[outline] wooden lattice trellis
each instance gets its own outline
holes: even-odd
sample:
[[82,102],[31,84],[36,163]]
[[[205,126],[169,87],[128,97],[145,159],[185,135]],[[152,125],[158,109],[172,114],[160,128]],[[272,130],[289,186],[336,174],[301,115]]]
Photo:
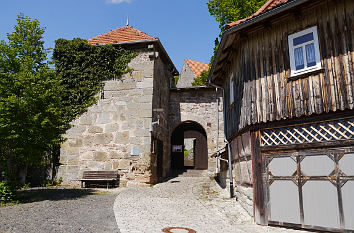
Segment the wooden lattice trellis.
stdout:
[[354,118],[349,119],[343,119],[339,120],[322,122],[307,124],[284,127],[268,129],[261,130],[261,142],[262,146],[276,146],[281,145],[300,144],[305,143],[324,142],[338,140],[343,140],[354,139]]

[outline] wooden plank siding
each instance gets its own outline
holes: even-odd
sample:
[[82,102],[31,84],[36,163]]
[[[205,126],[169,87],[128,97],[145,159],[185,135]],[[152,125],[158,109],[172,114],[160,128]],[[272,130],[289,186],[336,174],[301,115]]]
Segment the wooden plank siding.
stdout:
[[[309,3],[293,12],[289,12],[284,16],[272,19],[266,24],[261,27],[243,30],[239,39],[234,41],[231,54],[230,69],[226,71],[224,80],[227,130],[227,137],[230,138],[246,127],[251,125],[330,112],[335,112],[340,110],[353,109],[354,105],[354,82],[353,78],[354,42],[354,31],[353,27],[354,13],[354,1],[346,0],[324,0],[313,4]],[[318,72],[306,74],[296,79],[291,79],[290,74],[289,52],[288,47],[288,35],[289,35],[313,26],[317,26],[321,60],[322,70]],[[231,106],[229,94],[229,77],[234,74],[235,101]]]

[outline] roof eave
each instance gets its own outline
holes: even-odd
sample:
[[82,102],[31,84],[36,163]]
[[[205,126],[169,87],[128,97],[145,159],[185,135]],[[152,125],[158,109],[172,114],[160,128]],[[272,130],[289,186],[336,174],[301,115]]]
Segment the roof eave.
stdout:
[[160,40],[158,39],[157,38],[157,43],[158,43],[162,51],[166,57],[168,61],[172,66],[174,75],[179,75],[179,73],[171,59],[163,46]]
[[152,40],[145,40],[129,41],[123,42],[107,43],[102,44],[96,43],[98,44],[91,44],[94,45],[124,45],[137,44],[152,43],[159,41],[159,39],[154,39]]
[[222,51],[229,35],[238,31],[242,29],[250,26],[275,15],[286,11],[292,8],[302,4],[310,0],[294,0],[289,2],[288,2],[278,7],[272,9],[262,14],[256,16],[246,21],[232,27],[224,32],[222,35],[221,41],[218,49],[213,63],[208,77],[208,81],[211,82],[214,80],[213,75],[215,67],[215,64],[217,64],[220,57]]
[[175,91],[193,90],[198,89],[215,89],[215,87],[211,86],[191,86],[187,87],[176,87],[170,88],[170,90]]

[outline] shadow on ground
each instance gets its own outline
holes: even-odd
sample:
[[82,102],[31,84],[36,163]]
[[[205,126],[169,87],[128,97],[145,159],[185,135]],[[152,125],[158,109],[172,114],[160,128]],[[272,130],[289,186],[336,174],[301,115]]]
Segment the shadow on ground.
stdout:
[[[190,170],[194,170],[190,168],[184,168],[186,169],[173,170],[175,169],[170,170],[170,171],[167,177],[159,181],[158,183],[166,183],[175,178],[180,176],[184,176],[182,175]],[[178,181],[173,181],[173,183],[176,183],[180,181]]]
[[63,188],[30,188],[32,189],[21,190],[17,192],[17,200],[21,203],[29,203],[47,200],[53,201],[66,200],[71,200],[81,198],[90,195],[104,194],[106,192],[100,192],[96,190],[92,189],[85,189]]
[[217,176],[215,177],[214,178],[216,182],[219,186],[220,188],[225,189],[226,187],[226,180],[222,180],[218,177]]

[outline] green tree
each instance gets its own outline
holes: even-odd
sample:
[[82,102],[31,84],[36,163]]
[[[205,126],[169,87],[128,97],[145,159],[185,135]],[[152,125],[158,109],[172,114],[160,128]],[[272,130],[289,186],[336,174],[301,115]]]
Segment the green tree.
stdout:
[[219,23],[219,27],[223,33],[226,24],[245,18],[250,16],[258,10],[267,0],[209,0],[207,3],[210,14],[214,16]]
[[201,73],[201,75],[195,78],[194,81],[193,83],[192,81],[192,86],[201,86],[206,85],[208,76],[209,74],[209,70],[203,70]]
[[87,40],[77,38],[70,40],[60,39],[56,40],[53,55],[57,74],[61,80],[64,89],[61,94],[63,107],[63,119],[68,123],[88,110],[86,109],[97,101],[97,94],[103,86],[103,81],[111,79],[118,79],[124,74],[132,70],[127,65],[136,54],[130,51],[117,46],[109,45],[92,45],[88,44]]
[[[218,38],[215,39],[214,51],[213,55],[210,60],[209,66],[211,67],[213,63],[215,55],[218,49],[219,45],[219,38],[221,38],[222,34],[225,30],[225,25],[230,23],[250,16],[258,10],[267,0],[209,0],[207,3],[208,9],[210,14],[215,17],[216,21],[219,22],[220,33]],[[193,86],[204,85],[206,84],[208,75],[209,75],[209,71],[201,74],[201,76],[194,79],[196,80],[192,84]]]
[[173,77],[174,81],[174,87],[176,87],[179,79],[181,77],[178,75]]
[[17,25],[14,26],[14,31],[7,35],[8,42],[0,41],[0,154],[1,167],[6,168],[7,174],[5,178],[8,179],[15,176],[16,170],[21,166],[27,174],[27,167],[32,166],[39,165],[48,159],[53,148],[61,143],[63,139],[61,135],[69,126],[62,121],[60,107],[61,106],[60,95],[63,90],[59,80],[55,74],[54,70],[50,68],[47,59],[48,50],[44,48],[43,34],[45,29],[40,27],[38,19],[32,20],[20,13],[17,18]]

